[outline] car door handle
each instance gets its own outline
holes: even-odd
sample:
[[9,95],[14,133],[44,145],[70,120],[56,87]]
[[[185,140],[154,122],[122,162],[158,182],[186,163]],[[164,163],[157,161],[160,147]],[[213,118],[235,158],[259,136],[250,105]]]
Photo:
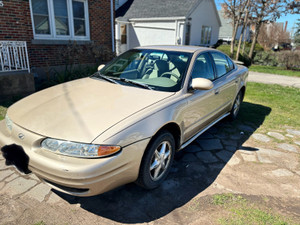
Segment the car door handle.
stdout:
[[218,89],[216,90],[215,91],[215,95],[219,94],[220,90]]

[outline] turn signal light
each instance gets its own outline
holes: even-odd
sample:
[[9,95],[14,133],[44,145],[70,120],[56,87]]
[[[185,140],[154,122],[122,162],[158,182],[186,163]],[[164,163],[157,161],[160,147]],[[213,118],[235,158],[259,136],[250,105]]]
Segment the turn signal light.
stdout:
[[99,146],[98,151],[98,156],[106,156],[111,155],[121,150],[121,147],[119,146]]

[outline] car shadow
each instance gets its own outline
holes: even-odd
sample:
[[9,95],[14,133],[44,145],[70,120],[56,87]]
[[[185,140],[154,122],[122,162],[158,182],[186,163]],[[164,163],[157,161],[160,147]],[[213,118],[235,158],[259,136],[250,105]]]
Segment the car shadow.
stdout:
[[71,196],[55,191],[61,197],[71,204],[79,204],[84,209],[92,213],[111,220],[125,224],[149,222],[160,218],[168,214],[174,210],[184,205],[211,185],[219,175],[226,164],[231,158],[237,149],[242,149],[248,151],[257,151],[258,149],[242,145],[264,121],[266,116],[270,114],[271,109],[261,105],[244,102],[241,107],[239,116],[237,120],[232,122],[226,119],[220,122],[204,133],[195,141],[176,155],[170,174],[159,188],[152,190],[145,190],[134,184],[129,184],[100,195],[91,197],[77,197]]

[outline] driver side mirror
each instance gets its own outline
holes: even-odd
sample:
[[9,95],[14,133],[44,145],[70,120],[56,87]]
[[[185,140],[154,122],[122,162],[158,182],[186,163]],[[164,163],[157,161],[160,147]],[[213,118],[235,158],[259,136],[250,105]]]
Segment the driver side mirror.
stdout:
[[100,65],[99,65],[97,70],[99,71],[106,65],[102,64]]
[[195,90],[208,90],[212,89],[214,85],[213,86],[213,82],[207,79],[203,78],[194,78],[193,80],[192,78],[191,88]]

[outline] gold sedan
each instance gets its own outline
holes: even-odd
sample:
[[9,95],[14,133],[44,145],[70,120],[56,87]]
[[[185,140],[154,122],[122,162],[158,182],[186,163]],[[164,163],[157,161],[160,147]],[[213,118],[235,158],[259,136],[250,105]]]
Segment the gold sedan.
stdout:
[[105,66],[99,66],[99,71],[90,77],[66,83],[41,91],[23,99],[10,107],[4,121],[0,122],[0,145],[7,164],[12,164],[25,173],[32,172],[55,189],[72,195],[83,196],[97,195],[129,182],[135,182],[145,188],[150,189],[158,187],[167,176],[171,168],[175,152],[185,147],[214,124],[226,117],[236,118],[245,92],[248,71],[245,67],[236,65],[229,57],[216,50],[192,46],[152,46],[135,48],[124,53]]

